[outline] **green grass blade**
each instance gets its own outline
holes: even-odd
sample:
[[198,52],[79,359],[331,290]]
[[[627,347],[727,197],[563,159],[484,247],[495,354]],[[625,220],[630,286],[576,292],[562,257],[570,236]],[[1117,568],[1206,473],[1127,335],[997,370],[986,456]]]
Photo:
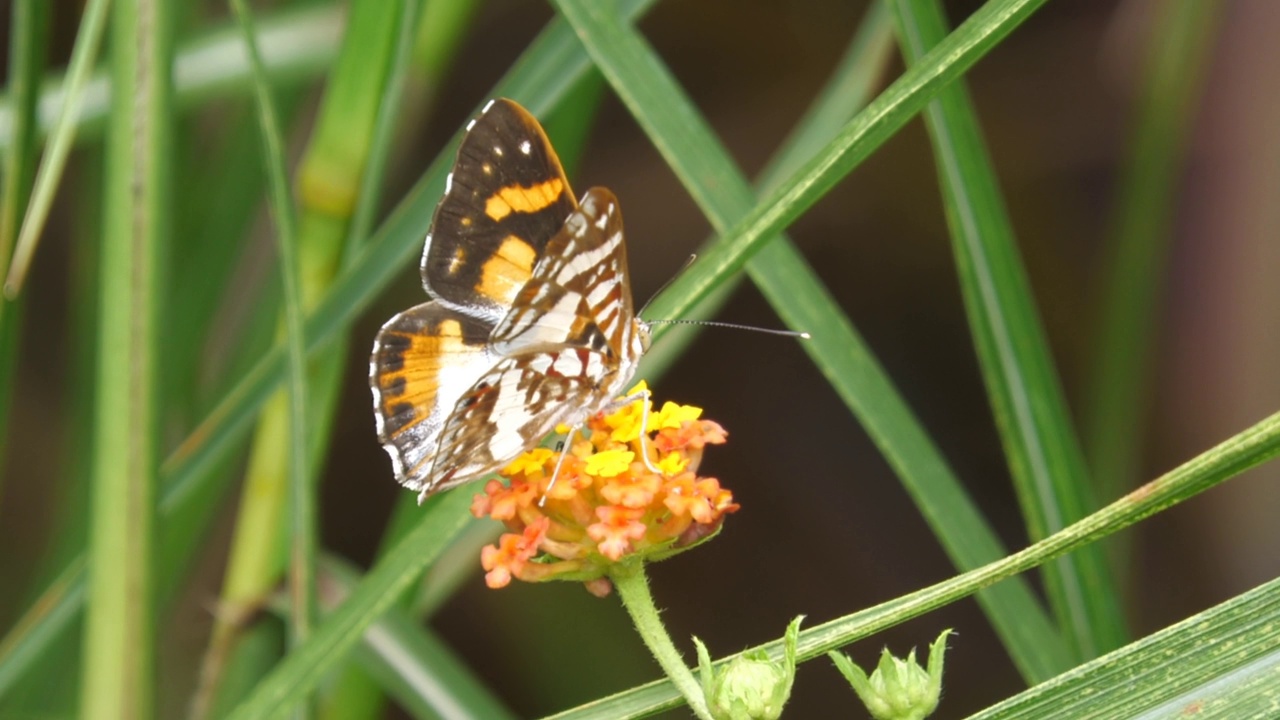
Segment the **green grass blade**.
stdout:
[[84,578],[86,557],[80,556],[67,566],[61,575],[53,581],[30,611],[18,620],[14,627],[0,644],[0,657],[10,658],[0,666],[0,688],[7,690],[18,684],[23,670],[37,662],[48,647],[55,644],[64,628],[75,620],[83,603],[86,589]]
[[[78,172],[78,182],[96,191],[78,193],[70,199],[75,219],[72,241],[77,249],[69,268],[69,299],[71,314],[64,327],[72,340],[67,352],[66,386],[75,400],[67,417],[72,438],[78,439],[65,446],[60,467],[65,470],[54,481],[62,499],[50,528],[54,543],[46,558],[42,558],[38,581],[20,594],[30,603],[35,600],[35,594],[52,585],[55,596],[62,590],[76,593],[74,613],[66,614],[56,607],[46,606],[49,627],[58,628],[67,618],[75,622],[75,633],[49,631],[42,625],[29,628],[53,645],[42,652],[14,692],[6,693],[0,703],[0,717],[20,714],[72,717],[79,711],[83,641],[83,619],[79,612],[85,590],[82,576],[86,563],[85,553],[90,533],[91,482],[94,474],[96,403],[97,389],[101,274],[103,199],[98,189],[104,187],[104,153],[84,153]],[[20,622],[42,623],[40,612],[27,614]],[[47,692],[51,683],[65,691],[55,694]],[[3,676],[0,682],[9,682],[15,678]],[[68,587],[73,578],[76,586]]]
[[[0,275],[4,274],[29,196],[30,184],[36,154],[35,131],[35,114],[39,92],[39,79],[43,71],[48,43],[50,7],[41,0],[18,0],[12,4],[7,95],[11,100],[14,112],[13,142],[3,158],[3,184],[0,188]],[[4,456],[18,342],[23,312],[22,303],[0,302],[0,458]],[[4,489],[0,479],[0,501],[3,501]]]
[[471,495],[465,492],[445,493],[424,512],[415,527],[355,588],[345,602],[326,618],[306,644],[289,654],[259,685],[249,699],[235,710],[230,717],[234,720],[260,719],[281,717],[311,692],[327,671],[342,661],[345,654],[359,641],[367,627],[395,604],[401,595],[439,555],[453,538],[468,523]]
[[[225,459],[242,446],[255,414],[284,376],[283,348],[276,346],[247,373],[184,442],[161,465],[160,519],[163,538],[183,533],[171,524],[216,496],[222,476],[217,473]],[[405,263],[420,252],[422,239],[456,153],[456,136],[371,240],[369,246],[337,280],[307,319],[306,334],[309,353],[344,330]],[[517,98],[535,114],[545,114],[559,102],[566,91],[590,69],[589,59],[567,24],[556,20],[539,36],[492,94]],[[83,605],[83,595],[50,587],[24,617],[46,616],[61,624],[55,627],[41,626],[41,633],[32,633],[30,624],[21,623],[0,642],[0,697],[6,694],[15,682],[49,646],[49,640],[65,630],[76,612],[64,612],[63,603]],[[630,0],[622,4],[631,17],[652,5],[653,0]],[[76,589],[84,582],[82,576],[69,582]]]
[[91,0],[85,10],[69,64],[64,104],[47,149],[37,172],[28,207],[19,232],[13,258],[9,261],[6,248],[0,263],[6,263],[4,294],[11,299],[16,297],[31,261],[64,169],[78,126],[75,120],[83,99],[86,82],[98,55],[111,0]]
[[[809,331],[813,337],[802,345],[885,454],[959,568],[967,570],[1002,557],[1005,553],[996,536],[906,404],[815,273],[784,236],[766,245],[748,265],[748,272],[790,327]],[[661,62],[634,29],[625,26],[610,15],[594,12],[588,0],[557,0],[562,13],[573,24],[600,68],[708,217],[713,227],[720,231],[751,212],[756,197],[716,138]],[[983,606],[1024,674],[1040,680],[1067,666],[1060,638],[1026,583],[1021,580],[983,597]],[[808,134],[833,136],[844,121],[839,115],[819,106],[791,147],[797,148],[779,166],[799,164],[798,152],[818,144]]]
[[[179,171],[186,180],[175,189],[175,240],[170,267],[171,280],[167,308],[169,319],[162,342],[166,363],[165,418],[177,427],[188,428],[198,421],[230,377],[236,377],[237,361],[260,338],[258,324],[267,322],[256,313],[233,343],[209,342],[234,305],[234,299],[245,295],[242,262],[252,246],[251,228],[261,209],[266,185],[262,169],[256,116],[247,110],[220,124],[213,136],[203,135],[197,143],[188,143]],[[275,93],[283,126],[288,127],[300,107],[302,94],[293,87]],[[273,301],[277,285],[269,282],[261,292],[261,314],[275,319]],[[210,197],[220,198],[217,204],[208,203]],[[263,351],[260,346],[253,353],[254,358]]]
[[[441,639],[402,610],[392,608],[367,629],[355,653],[357,662],[414,717],[424,718],[445,717],[503,720],[515,717],[466,666]],[[324,558],[323,569],[342,598],[362,579],[353,568],[336,558]]]
[[[797,653],[801,660],[811,659],[875,634],[904,621],[919,616],[1085,546],[1218,485],[1280,455],[1280,413],[1277,413],[1201,454],[1123,498],[1055,534],[1001,560],[912,593],[802,631]],[[669,681],[660,680],[610,696],[553,716],[558,720],[638,718],[680,705],[683,701]],[[746,653],[765,651],[778,658],[782,651],[782,641],[775,641],[720,660],[718,666]]]
[[147,720],[154,712],[156,590],[154,579],[158,442],[156,333],[160,309],[160,259],[167,232],[170,99],[171,35],[165,2],[118,0],[112,18],[112,66],[117,98],[108,135],[99,355],[90,551],[93,572],[88,586],[81,712],[88,717]]
[[1176,190],[1210,54],[1223,7],[1217,3],[1177,0],[1161,5],[1153,27],[1144,81],[1134,112],[1107,247],[1105,278],[1098,306],[1098,342],[1094,348],[1086,410],[1085,437],[1099,498],[1116,497],[1138,480],[1150,386],[1148,379],[1154,335],[1160,325],[1157,307],[1161,299],[1176,200]]
[[[274,84],[298,85],[315,77],[331,64],[344,27],[345,6],[322,4],[277,12],[259,23],[259,34],[264,52],[264,61]],[[185,42],[176,54],[173,75],[176,108],[184,108],[201,105],[220,98],[246,96],[250,93],[247,56],[239,31],[233,23]],[[72,118],[77,127],[74,140],[81,142],[98,137],[111,106],[111,82],[108,72],[93,73],[85,86],[79,111]],[[56,76],[47,80],[38,104],[37,138],[43,138],[51,131],[61,113],[68,93],[67,78]],[[8,98],[0,98],[0,150],[7,149],[12,141],[14,125],[13,109]]]
[[[1029,535],[1033,541],[1048,536],[1085,515],[1094,506],[1087,472],[1049,349],[980,128],[962,81],[944,89],[926,110],[925,119],[932,142],[964,301],[982,372]],[[1044,568],[1048,596],[1062,629],[1078,656],[1093,657],[1124,643],[1126,634],[1118,593],[1100,548],[1089,547]],[[946,36],[946,20],[937,0],[893,0],[901,44],[909,64],[915,64]]]
[[35,133],[37,103],[39,96],[39,79],[43,72],[48,42],[50,9],[47,3],[30,0],[17,0],[12,6],[8,80],[6,90],[12,113],[12,140],[3,159],[4,186],[0,190],[0,275],[6,274],[13,246],[29,196],[31,175],[36,150]]
[[[376,111],[367,151],[365,165],[348,231],[349,238],[344,247],[344,258],[352,260],[372,232],[375,215],[380,206],[382,196],[381,187],[395,137],[395,129],[406,90],[418,21],[422,8],[422,0],[404,0],[398,4],[399,11],[395,24],[398,30],[390,57],[384,91]],[[451,3],[455,5],[468,5],[472,3]]]
[[653,317],[679,317],[723,282],[723,278],[741,268],[749,256],[765,241],[778,234],[915,115],[943,87],[952,82],[1046,1],[1044,0],[991,0],[903,75],[846,126],[818,155],[761,203],[749,216],[721,235],[721,239],[652,304]]
[[1273,631],[1280,623],[1280,580],[1274,580],[1051,680],[1023,692],[972,716],[970,720],[1034,720],[1049,717],[1092,718],[1147,717],[1248,718],[1272,716],[1280,703],[1280,633]]
[[427,2],[421,13],[407,78],[406,91],[410,96],[409,106],[415,110],[405,117],[401,127],[416,133],[422,125],[420,120],[429,116],[454,67],[452,63],[478,13],[485,6],[478,0],[456,0],[452,2]]
[[[883,2],[876,0],[870,4],[857,32],[827,83],[803,117],[766,164],[755,184],[756,196],[772,191],[827,144],[835,134],[856,112],[864,107],[884,74],[893,42],[890,22]],[[663,374],[701,333],[698,325],[689,325],[680,333],[666,335],[662,341],[653,345],[643,358],[638,377],[650,378]],[[740,276],[723,285],[681,319],[708,320],[727,302],[742,281]],[[754,257],[747,263],[747,273],[754,278],[756,270],[768,268],[768,258]],[[768,252],[778,241],[767,244],[763,252]]]
[[307,407],[306,366],[303,347],[303,314],[300,295],[295,212],[287,181],[283,145],[277,112],[260,55],[251,14],[245,0],[231,0],[232,9],[241,25],[249,55],[264,150],[264,160],[270,191],[270,205],[275,219],[279,264],[282,281],[288,362],[289,428],[288,461],[292,527],[290,592],[291,604],[290,642],[292,646],[300,645],[310,633],[314,621],[316,602],[316,494],[307,471]]

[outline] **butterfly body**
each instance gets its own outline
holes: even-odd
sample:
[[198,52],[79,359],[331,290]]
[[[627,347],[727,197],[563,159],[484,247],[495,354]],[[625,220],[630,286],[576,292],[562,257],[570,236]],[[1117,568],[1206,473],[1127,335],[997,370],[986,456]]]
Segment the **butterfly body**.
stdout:
[[555,153],[537,121],[512,100],[493,100],[469,127],[425,242],[421,270],[425,289],[433,300],[396,315],[383,326],[374,344],[369,371],[379,438],[392,460],[398,481],[425,496],[497,470],[539,442],[559,424],[576,425],[606,406],[625,389],[649,343],[649,331],[633,309],[620,210],[610,190],[594,187],[576,202]]

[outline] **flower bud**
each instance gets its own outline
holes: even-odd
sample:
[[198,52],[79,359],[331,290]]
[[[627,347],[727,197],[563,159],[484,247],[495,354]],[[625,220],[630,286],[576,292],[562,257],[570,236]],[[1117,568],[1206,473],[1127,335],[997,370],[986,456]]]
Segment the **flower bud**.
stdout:
[[946,638],[953,631],[949,629],[943,631],[930,647],[927,671],[916,662],[914,648],[903,661],[891,655],[887,648],[883,650],[878,667],[869,677],[845,655],[833,651],[828,654],[876,720],[923,720],[935,710],[940,698]]
[[802,616],[796,618],[788,627],[784,638],[785,652],[781,661],[771,661],[765,651],[746,653],[735,658],[718,673],[712,668],[710,656],[705,646],[698,638],[694,638],[699,660],[702,688],[709,709],[715,720],[777,720],[789,698],[795,674],[797,637]]

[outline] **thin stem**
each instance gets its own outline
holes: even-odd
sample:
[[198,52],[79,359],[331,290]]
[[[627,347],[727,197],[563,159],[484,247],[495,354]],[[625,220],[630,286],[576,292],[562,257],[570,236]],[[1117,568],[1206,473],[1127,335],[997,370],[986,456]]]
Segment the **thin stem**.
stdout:
[[265,161],[271,192],[271,204],[276,223],[285,312],[285,323],[288,341],[290,482],[293,526],[291,552],[291,581],[292,617],[290,641],[293,646],[300,644],[310,633],[315,614],[315,495],[306,466],[306,369],[303,345],[303,318],[296,252],[297,233],[293,203],[289,194],[279,122],[258,45],[249,8],[244,0],[231,0],[231,5],[242,28],[251,68],[265,151]]
[[[64,105],[45,155],[38,169],[27,212],[20,229],[15,252],[4,282],[4,292],[10,300],[17,296],[39,239],[78,129],[77,121],[84,96],[84,87],[98,55],[111,0],[93,0],[86,8],[69,65]],[[7,256],[7,246],[2,253]]]
[[622,565],[610,577],[640,636],[666,674],[686,700],[694,714],[705,720],[712,720],[699,682],[688,668],[661,621],[648,586],[647,576],[642,563]]
[[[258,428],[258,445],[271,448],[265,452],[254,450],[246,470],[245,491],[221,598],[222,611],[215,622],[201,666],[199,684],[192,698],[188,717],[207,718],[218,700],[224,671],[244,626],[243,620],[259,606],[280,572],[275,543],[263,543],[261,538],[278,537],[285,495],[290,496],[292,527],[289,550],[291,618],[289,639],[291,647],[303,642],[310,633],[315,617],[315,548],[316,544],[315,493],[309,479],[306,437],[314,422],[308,422],[306,354],[301,345],[302,296],[296,213],[289,191],[278,115],[266,77],[258,34],[247,4],[241,0],[229,2],[239,24],[254,90],[272,213],[276,224],[284,310],[284,331],[288,353],[288,393],[272,396]],[[269,443],[260,442],[263,435],[272,438]]]

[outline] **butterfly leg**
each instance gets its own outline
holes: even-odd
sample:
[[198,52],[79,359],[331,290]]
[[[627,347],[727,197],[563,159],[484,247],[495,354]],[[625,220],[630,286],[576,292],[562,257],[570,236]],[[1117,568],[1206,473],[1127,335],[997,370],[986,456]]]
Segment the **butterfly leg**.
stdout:
[[538,503],[539,507],[544,506],[548,494],[554,486],[566,456],[569,453],[574,435],[580,429],[580,424],[571,427],[568,434],[565,439],[561,444],[561,453],[553,472],[552,476]]
[[643,390],[636,395],[644,398],[640,438],[643,462],[648,470],[661,475],[662,471],[658,468],[654,466],[650,459],[649,452],[648,422],[650,409],[650,404],[649,402],[650,394],[648,390]]

